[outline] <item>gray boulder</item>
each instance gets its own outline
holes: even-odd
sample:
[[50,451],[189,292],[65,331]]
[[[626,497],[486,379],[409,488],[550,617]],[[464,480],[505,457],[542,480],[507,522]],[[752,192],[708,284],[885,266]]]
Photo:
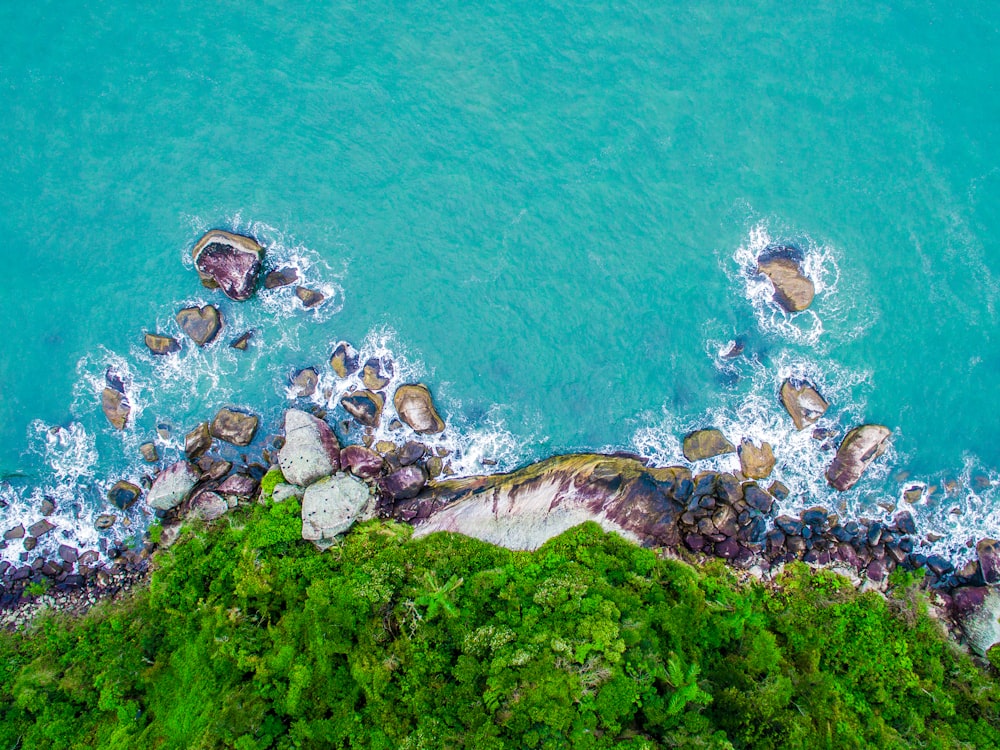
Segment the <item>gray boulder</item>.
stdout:
[[192,500],[190,506],[190,515],[197,518],[208,521],[217,519],[226,513],[229,509],[229,505],[226,499],[216,492],[207,490],[199,492]]
[[856,427],[847,434],[841,444],[834,459],[826,473],[826,477],[831,486],[840,491],[846,491],[854,486],[871,463],[885,452],[888,446],[891,432],[886,426],[869,424]]
[[312,541],[322,548],[330,546],[338,535],[343,534],[357,521],[373,517],[374,507],[367,485],[359,480],[343,474],[327,477],[311,484],[305,491],[302,502],[302,536],[304,540]]
[[285,442],[278,454],[278,463],[285,478],[292,484],[306,486],[323,477],[331,475],[340,468],[340,448],[338,440],[327,423],[306,412],[296,409],[290,409],[286,412],[284,422]]
[[273,502],[278,503],[289,499],[293,497],[301,499],[304,494],[304,489],[296,485],[285,483],[278,483],[273,489],[271,498]]
[[159,510],[170,510],[184,501],[199,480],[199,474],[197,469],[187,461],[180,461],[166,468],[158,474],[147,495],[146,502],[152,508]]

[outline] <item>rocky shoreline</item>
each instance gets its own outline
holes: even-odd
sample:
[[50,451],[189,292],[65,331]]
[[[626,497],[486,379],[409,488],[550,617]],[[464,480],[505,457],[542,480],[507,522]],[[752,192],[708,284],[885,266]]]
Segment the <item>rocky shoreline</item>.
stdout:
[[[987,538],[978,542],[976,558],[959,571],[945,558],[921,554],[915,521],[909,511],[896,512],[890,521],[842,519],[825,507],[810,507],[793,516],[776,512],[789,490],[779,481],[768,481],[775,464],[775,446],[743,439],[736,446],[711,425],[684,436],[683,453],[690,466],[653,466],[637,455],[582,454],[553,457],[510,473],[452,477],[447,452],[420,441],[446,429],[429,388],[423,383],[395,383],[392,362],[375,358],[362,363],[351,345],[340,341],[330,355],[330,369],[336,378],[358,377],[360,385],[338,399],[347,419],[331,423],[327,411],[308,403],[286,410],[281,431],[238,462],[226,461],[212,450],[219,442],[242,448],[253,445],[261,424],[257,414],[225,407],[184,435],[185,459],[163,466],[142,485],[120,480],[108,493],[108,505],[123,511],[141,501],[159,520],[138,548],[114,547],[99,552],[62,545],[54,557],[31,556],[37,542],[54,528],[44,517],[32,525],[3,529],[3,545],[22,544],[21,565],[0,561],[0,627],[21,627],[46,607],[77,614],[146,581],[156,550],[174,543],[185,520],[214,521],[246,504],[301,499],[302,537],[324,550],[356,522],[378,517],[413,524],[417,537],[437,531],[457,532],[514,549],[532,549],[580,522],[593,521],[640,544],[693,561],[716,557],[764,578],[792,560],[841,570],[874,587],[884,587],[893,569],[920,570],[954,623],[956,635],[981,656],[1000,639],[1000,544]],[[203,284],[241,302],[252,297],[264,270],[265,250],[252,239],[213,229],[194,246],[193,258]],[[858,425],[840,439],[825,478],[838,492],[850,489],[887,448],[892,431],[881,425]],[[775,285],[775,302],[791,312],[807,308],[813,291],[792,249],[777,246],[760,257],[758,271]],[[812,383],[788,379],[776,394],[797,430],[811,429],[813,438],[833,444],[839,436],[814,426],[830,406]],[[217,307],[209,304],[179,310],[176,323],[196,347],[211,345],[226,324]],[[127,429],[131,412],[127,383],[110,367],[100,401],[104,413],[114,430]],[[303,401],[316,392],[320,372],[313,366],[291,376],[290,391]],[[188,343],[158,332],[146,332],[144,341],[152,354],[167,357]],[[735,452],[739,459],[739,471],[696,470],[699,462]],[[296,284],[297,276],[291,268],[267,271],[262,282],[267,289]],[[306,309],[323,303],[322,293],[296,286],[295,293]],[[399,441],[376,440],[374,430],[387,418]],[[139,449],[149,465],[162,463],[152,439]],[[342,445],[338,432],[361,431],[360,443]],[[235,350],[245,349],[254,332],[246,331],[229,343]],[[117,516],[110,512],[98,518],[98,529],[114,525]]]

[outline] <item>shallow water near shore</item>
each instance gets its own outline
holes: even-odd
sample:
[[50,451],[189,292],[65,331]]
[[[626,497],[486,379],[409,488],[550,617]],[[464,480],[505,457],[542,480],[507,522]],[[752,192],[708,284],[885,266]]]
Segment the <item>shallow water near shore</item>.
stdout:
[[[678,462],[685,431],[714,423],[734,442],[745,436],[773,442],[790,509],[821,503],[849,516],[881,517],[915,484],[928,490],[913,509],[922,533],[941,536],[927,548],[961,558],[968,540],[1000,533],[997,425],[1000,193],[997,17],[995,11],[930,1],[905,8],[854,9],[831,3],[673,10],[653,4],[544,6],[521,2],[485,9],[437,3],[368,10],[344,4],[303,4],[288,8],[182,5],[171,13],[106,2],[99,9],[28,3],[0,9],[5,42],[0,55],[0,216],[6,266],[0,313],[9,326],[0,365],[0,530],[37,520],[43,495],[55,499],[57,528],[41,545],[100,543],[93,524],[111,482],[149,472],[137,449],[167,423],[172,436],[157,443],[164,460],[179,456],[184,433],[226,404],[249,408],[263,416],[256,452],[278,429],[292,371],[315,364],[323,375],[317,401],[334,402],[341,388],[326,363],[336,341],[394,361],[397,381],[418,377],[430,385],[450,428],[442,438],[457,474],[510,469],[557,452],[630,449],[661,463]],[[295,265],[305,283],[327,295],[319,309],[305,311],[289,289],[269,290],[240,305],[200,286],[188,254],[202,232],[216,226],[254,235],[268,248],[268,268]],[[851,493],[835,494],[821,476],[833,453],[806,433],[795,433],[776,396],[781,380],[791,375],[811,378],[833,405],[821,425],[843,431],[863,420],[893,428],[893,448]],[[794,317],[773,308],[766,283],[747,271],[769,242],[795,243],[818,290],[813,307]],[[191,302],[219,304],[227,325],[214,345],[154,359],[141,343],[145,330],[176,334],[175,311]],[[130,429],[116,433],[101,414],[99,394],[108,365],[125,378],[133,410]],[[137,505],[114,535],[137,534],[149,521]],[[247,353],[229,349],[229,341],[250,328],[256,331]],[[735,339],[745,343],[741,358],[722,357]],[[14,541],[0,555],[14,561],[24,550]]]

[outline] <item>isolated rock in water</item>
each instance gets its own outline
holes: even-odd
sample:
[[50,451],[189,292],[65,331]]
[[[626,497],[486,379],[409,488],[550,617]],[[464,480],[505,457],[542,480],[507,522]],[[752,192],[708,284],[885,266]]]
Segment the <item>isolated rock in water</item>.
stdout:
[[329,476],[340,468],[340,447],[337,439],[327,423],[299,409],[289,409],[285,414],[284,422],[285,442],[278,453],[278,460],[282,473],[288,482],[297,485],[306,486],[325,476]]
[[426,484],[427,476],[422,467],[412,465],[401,468],[379,480],[379,486],[383,493],[393,500],[400,500],[412,498],[419,494]]
[[970,646],[978,655],[985,656],[991,647],[1000,642],[1000,591],[993,587],[964,587],[952,591],[953,607]]
[[780,397],[783,405],[790,415],[797,430],[801,430],[805,427],[813,424],[820,419],[829,407],[828,402],[820,395],[816,389],[807,382],[793,379],[786,379],[782,385],[780,391]]
[[202,307],[191,307],[180,310],[175,317],[176,321],[181,328],[199,347],[204,346],[214,340],[222,326],[222,318],[217,308],[212,305],[206,305]]
[[204,235],[192,250],[195,266],[204,285],[210,288],[218,287],[230,298],[239,301],[244,301],[250,298],[255,290],[265,251],[256,241],[251,238],[219,230],[213,230]]
[[139,498],[141,491],[139,487],[129,482],[123,480],[117,482],[108,492],[108,498],[109,502],[118,508],[124,510],[130,507]]
[[267,289],[271,289],[289,285],[298,281],[299,277],[296,269],[292,267],[284,268],[269,272],[265,277],[263,286]]
[[844,438],[831,465],[826,472],[827,481],[838,491],[845,491],[854,486],[868,466],[887,449],[891,432],[887,427],[880,425],[862,425],[851,430]]
[[146,498],[147,505],[158,510],[169,510],[175,507],[185,500],[199,479],[199,473],[193,465],[186,461],[180,461],[166,468],[158,474]]
[[212,447],[212,437],[208,422],[204,422],[185,435],[185,452],[189,460],[194,461],[196,460]]
[[102,409],[104,414],[110,423],[118,430],[124,430],[131,410],[130,404],[126,396],[117,390],[109,387],[105,387],[102,393]]
[[396,389],[393,399],[394,405],[401,420],[417,432],[423,434],[429,434],[438,433],[444,430],[445,424],[436,411],[431,395],[427,387],[422,384],[405,384]]
[[294,375],[291,380],[293,391],[296,397],[307,398],[315,393],[318,383],[318,371],[314,368],[308,368],[297,371]]
[[357,371],[359,366],[359,357],[357,352],[352,345],[343,341],[338,343],[333,352],[330,359],[330,365],[337,377],[342,379],[347,377]]
[[376,427],[379,423],[384,402],[382,395],[366,390],[343,396],[341,402],[346,411],[359,423],[364,426]]
[[742,474],[748,479],[764,479],[770,475],[775,465],[775,460],[771,445],[764,441],[759,448],[748,439],[744,438],[741,442],[738,451]]
[[385,368],[386,372],[382,372],[383,364],[378,358],[370,358],[364,365],[362,373],[362,380],[366,388],[373,391],[378,391],[385,387],[390,381],[393,371],[391,362],[385,362]]
[[359,445],[351,445],[343,448],[340,453],[340,463],[342,468],[361,478],[371,478],[377,476],[381,473],[383,462],[382,457],[374,451]]
[[766,249],[758,258],[757,273],[767,276],[774,287],[774,301],[787,311],[798,312],[807,309],[813,300],[815,292],[814,283],[803,273],[800,263],[802,254],[796,249],[783,246],[773,246]]
[[297,297],[301,300],[303,307],[310,309],[318,306],[324,301],[325,297],[321,292],[304,287],[298,286],[295,291]]
[[342,474],[322,479],[310,485],[305,491],[302,501],[302,536],[304,540],[312,541],[321,547],[327,547],[334,541],[335,537],[346,532],[355,522],[373,517],[374,504],[371,499],[367,485],[359,480]]
[[95,521],[95,527],[99,530],[106,530],[114,526],[117,518],[114,514],[101,514]]
[[216,492],[204,490],[198,493],[192,500],[190,506],[190,514],[195,517],[208,521],[217,519],[226,513],[229,509],[229,505],[225,498]]
[[414,537],[419,537],[438,531],[456,532],[511,549],[535,550],[549,539],[585,521],[594,521],[607,531],[613,531],[644,546],[675,546],[681,542],[677,522],[684,508],[673,499],[678,487],[690,484],[691,472],[683,467],[650,469],[634,458],[586,454],[555,457],[509,474],[498,474],[443,481],[429,487],[417,498],[396,503],[393,510],[394,517],[415,523]]
[[245,332],[231,342],[230,347],[244,352],[248,347],[249,342],[254,334],[253,329]]
[[683,453],[686,459],[692,462],[734,452],[735,448],[718,429],[709,428],[692,432],[685,436],[683,443]]
[[158,461],[159,457],[157,449],[153,442],[147,442],[140,445],[139,448],[141,454],[144,460],[149,463],[154,463]]
[[224,407],[217,413],[210,426],[210,432],[214,437],[237,446],[246,446],[252,441],[260,420],[255,415],[233,410]]
[[172,337],[155,334],[146,333],[144,337],[145,344],[154,355],[167,355],[179,351],[181,347],[178,341]]

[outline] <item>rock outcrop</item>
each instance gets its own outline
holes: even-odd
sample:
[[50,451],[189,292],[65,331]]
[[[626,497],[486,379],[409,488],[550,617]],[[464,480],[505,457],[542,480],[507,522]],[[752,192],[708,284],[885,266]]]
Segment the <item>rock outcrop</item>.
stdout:
[[256,415],[230,409],[224,408],[217,413],[212,422],[210,428],[211,436],[237,446],[246,446],[252,441],[260,421]]
[[212,442],[212,436],[210,430],[209,423],[203,422],[185,435],[184,444],[185,452],[189,460],[195,461],[211,448]]
[[120,480],[108,490],[108,499],[111,504],[122,510],[126,510],[137,501],[141,493],[140,487],[124,480]]
[[771,282],[774,288],[774,301],[788,312],[799,312],[808,308],[812,303],[815,293],[814,283],[803,273],[801,266],[801,252],[794,248],[783,246],[773,246],[766,249],[758,258],[757,273],[765,275]]
[[102,392],[102,411],[112,426],[119,430],[124,430],[126,426],[131,410],[131,406],[127,397],[123,392],[110,387],[105,387]]
[[222,327],[222,318],[217,308],[211,304],[200,307],[195,306],[181,309],[174,318],[182,330],[200,347],[204,346],[213,341]]
[[185,500],[200,478],[198,471],[193,465],[186,461],[180,461],[166,468],[158,474],[146,497],[147,504],[152,508],[158,510],[169,510],[177,506]]
[[359,357],[357,351],[347,342],[341,341],[336,345],[330,359],[330,363],[331,367],[338,378],[343,379],[356,372],[359,367]]
[[688,461],[693,462],[721,455],[735,452],[735,447],[718,429],[708,428],[689,433],[683,439],[683,454]]
[[797,430],[801,430],[808,426],[812,425],[820,419],[829,407],[828,403],[813,386],[804,381],[793,379],[788,379],[783,382],[780,391],[780,398],[784,407],[791,417]]
[[393,397],[393,402],[399,418],[416,432],[422,434],[431,434],[438,433],[444,430],[445,425],[435,408],[432,397],[427,387],[422,384],[405,384],[398,387]]
[[283,475],[290,483],[304,487],[323,477],[335,473],[340,467],[340,449],[339,442],[329,426],[325,422],[306,412],[296,409],[290,409],[285,414],[284,423],[285,441],[278,453],[278,462]]
[[341,402],[345,410],[361,425],[375,428],[379,423],[384,402],[383,397],[378,393],[367,390],[361,390],[341,397]]
[[856,427],[845,436],[832,463],[826,473],[827,480],[837,491],[846,491],[855,485],[863,473],[873,461],[883,454],[888,446],[891,432],[886,426],[870,424]]
[[338,535],[345,533],[355,522],[373,517],[374,505],[367,485],[359,480],[343,474],[339,474],[319,480],[307,487],[303,496],[301,513],[302,521],[302,537],[322,548],[330,546]]
[[764,441],[758,448],[751,440],[743,439],[738,448],[738,452],[742,473],[746,479],[764,479],[770,476],[775,464],[775,459],[771,445]]
[[265,251],[256,241],[251,238],[220,230],[212,230],[204,235],[192,249],[195,267],[204,285],[210,288],[220,288],[226,296],[238,301],[245,301],[254,294]]
[[372,478],[377,476],[381,473],[383,465],[383,459],[378,453],[359,445],[351,445],[343,448],[340,453],[340,463],[342,468],[361,478]]
[[157,334],[146,333],[144,336],[144,343],[153,354],[162,356],[174,353],[180,350],[180,343],[175,339],[171,337]]

